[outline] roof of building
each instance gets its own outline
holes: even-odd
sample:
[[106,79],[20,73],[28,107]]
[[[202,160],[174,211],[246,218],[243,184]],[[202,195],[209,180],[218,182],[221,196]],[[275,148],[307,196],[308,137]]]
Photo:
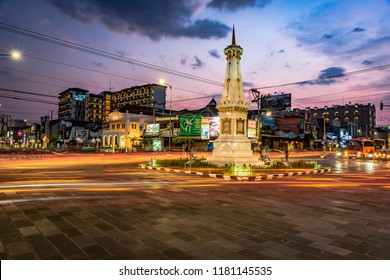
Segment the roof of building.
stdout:
[[78,88],[69,88],[65,90],[62,92],[58,94],[61,95],[62,95],[71,91],[75,91],[82,92],[86,93],[90,91],[84,89]]

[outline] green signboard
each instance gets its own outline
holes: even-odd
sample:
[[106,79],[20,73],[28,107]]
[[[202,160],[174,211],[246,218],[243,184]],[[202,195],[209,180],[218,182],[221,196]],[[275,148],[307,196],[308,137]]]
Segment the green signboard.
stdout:
[[153,151],[162,151],[162,140],[160,139],[153,139],[153,145],[152,147]]
[[187,116],[183,117],[180,117],[180,136],[199,136],[201,135],[202,121],[202,117],[200,116]]

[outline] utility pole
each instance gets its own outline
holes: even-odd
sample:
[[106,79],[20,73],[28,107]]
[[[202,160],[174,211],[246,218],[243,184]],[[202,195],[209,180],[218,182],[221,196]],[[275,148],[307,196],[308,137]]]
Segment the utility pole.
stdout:
[[256,128],[257,142],[260,154],[261,157],[261,150],[260,152],[261,146],[261,126],[262,128],[261,121],[261,92],[256,89],[251,89],[252,98],[254,98],[250,101],[253,102],[257,103],[257,119]]
[[380,110],[383,110],[384,107],[390,107],[390,105],[385,105],[384,106],[383,101],[381,101],[380,106]]

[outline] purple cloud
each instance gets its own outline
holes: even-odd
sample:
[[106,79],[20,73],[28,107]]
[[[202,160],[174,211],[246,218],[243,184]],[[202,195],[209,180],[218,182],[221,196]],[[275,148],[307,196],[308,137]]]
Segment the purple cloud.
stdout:
[[160,1],[150,0],[136,0],[132,1],[124,0],[109,1],[103,0],[47,0],[47,2],[59,9],[64,14],[74,19],[85,23],[94,24],[103,24],[111,31],[128,34],[138,33],[146,36],[154,40],[159,40],[165,37],[190,37],[207,39],[212,38],[224,38],[230,32],[231,28],[221,22],[207,19],[192,21],[192,16],[202,5],[197,1],[175,0]]

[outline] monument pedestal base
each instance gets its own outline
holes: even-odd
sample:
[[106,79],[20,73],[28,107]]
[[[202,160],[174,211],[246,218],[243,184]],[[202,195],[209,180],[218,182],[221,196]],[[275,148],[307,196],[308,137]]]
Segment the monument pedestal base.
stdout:
[[222,166],[226,164],[244,165],[260,165],[261,162],[255,157],[251,148],[251,142],[247,137],[242,136],[221,135],[215,142],[212,157],[207,160],[218,165]]

